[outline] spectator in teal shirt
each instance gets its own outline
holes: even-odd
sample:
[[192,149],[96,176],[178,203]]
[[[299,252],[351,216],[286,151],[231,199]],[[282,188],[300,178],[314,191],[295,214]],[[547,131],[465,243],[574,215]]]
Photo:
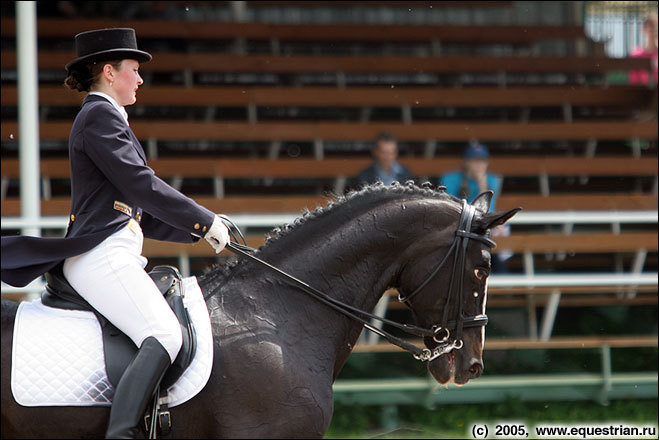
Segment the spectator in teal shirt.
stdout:
[[489,154],[487,147],[479,143],[472,143],[466,149],[464,155],[464,166],[463,170],[448,173],[441,176],[439,181],[440,185],[446,186],[446,191],[451,194],[459,198],[465,198],[470,204],[477,195],[485,191],[490,190],[494,191],[490,211],[495,211],[496,199],[500,191],[501,182],[501,178],[494,174],[487,173]]
[[[489,161],[489,152],[485,145],[475,142],[467,146],[464,155],[464,170],[447,173],[441,176],[439,180],[440,185],[444,185],[448,193],[471,203],[477,195],[490,189],[494,192],[489,211],[495,211],[496,201],[501,189],[501,177],[487,172]],[[513,256],[511,252],[499,249],[497,253],[492,254],[492,272],[501,273],[507,272],[506,260]],[[492,230],[492,236],[507,236],[510,232],[509,225],[503,225]]]

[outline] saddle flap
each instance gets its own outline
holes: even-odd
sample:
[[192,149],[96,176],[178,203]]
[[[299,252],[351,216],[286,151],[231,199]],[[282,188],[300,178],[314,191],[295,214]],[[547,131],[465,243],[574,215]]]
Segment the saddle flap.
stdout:
[[182,337],[182,346],[176,358],[165,374],[161,382],[161,388],[166,389],[173,385],[188,367],[194,358],[196,347],[196,337],[194,327],[183,301],[182,277],[178,269],[172,266],[156,266],[149,273],[149,274],[163,294],[170,307],[176,316],[181,327]]
[[173,296],[182,296],[181,283],[182,277],[178,269],[172,266],[167,266],[161,265],[159,266],[155,266],[149,273],[149,275],[165,298],[167,300]]
[[[14,325],[14,343],[11,350],[12,364],[11,392],[18,404],[29,407],[44,406],[110,406],[114,390],[107,376],[101,330],[96,316],[89,312],[73,310],[59,310],[43,305],[40,300],[20,302]],[[168,389],[166,402],[170,408],[187,402],[200,392],[208,382],[213,366],[213,338],[210,318],[203,294],[194,276],[183,279],[184,303],[195,327],[196,341],[195,358],[178,381]]]
[[81,297],[69,283],[66,279],[63,273],[63,261],[44,275],[47,282],[45,290],[42,294],[42,303],[50,307],[71,310],[87,310],[91,311],[95,310]]
[[196,333],[187,309],[183,304],[183,300],[181,296],[174,296],[168,301],[178,319],[181,326],[182,336],[182,346],[176,358],[165,374],[161,382],[161,389],[167,389],[173,385],[184,372],[193,360],[196,350]]
[[[92,311],[96,315],[102,330],[103,341],[107,375],[111,384],[116,387],[123,373],[138,349],[130,338],[118,329],[101,314],[91,307],[75,290],[66,279],[63,273],[63,262],[46,274],[47,285],[42,295],[42,304],[51,307],[70,310],[79,310]],[[193,324],[183,301],[182,277],[178,269],[172,266],[161,266],[155,267],[148,273],[176,316],[180,324],[183,342],[177,358],[164,376],[161,386],[166,389],[173,385],[188,367],[194,358],[196,347],[196,337]]]

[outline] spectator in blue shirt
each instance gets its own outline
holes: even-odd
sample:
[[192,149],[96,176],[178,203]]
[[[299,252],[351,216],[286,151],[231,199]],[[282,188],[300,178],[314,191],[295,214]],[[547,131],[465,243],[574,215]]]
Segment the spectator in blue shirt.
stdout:
[[464,165],[463,170],[447,173],[440,177],[439,183],[447,188],[447,192],[459,198],[465,198],[470,204],[477,195],[485,191],[490,190],[494,191],[490,210],[495,211],[496,199],[500,191],[501,182],[501,178],[495,174],[487,173],[489,158],[489,152],[485,145],[478,143],[472,143],[466,149],[464,155]]
[[374,161],[370,166],[360,172],[357,177],[358,184],[362,185],[375,183],[380,181],[389,186],[394,180],[402,183],[413,178],[409,170],[397,161],[398,152],[397,141],[393,134],[384,132],[380,134],[377,139],[376,144],[372,150]]
[[[445,186],[448,193],[471,203],[477,195],[490,189],[494,192],[489,211],[495,211],[497,197],[500,193],[502,180],[500,176],[487,172],[489,161],[489,153],[486,146],[477,142],[472,142],[466,148],[464,154],[464,165],[462,170],[443,174],[439,180],[439,184]],[[505,250],[501,250],[492,255],[492,271],[500,273],[507,272],[505,261],[513,254]],[[492,230],[492,236],[508,236],[510,231],[507,224]]]

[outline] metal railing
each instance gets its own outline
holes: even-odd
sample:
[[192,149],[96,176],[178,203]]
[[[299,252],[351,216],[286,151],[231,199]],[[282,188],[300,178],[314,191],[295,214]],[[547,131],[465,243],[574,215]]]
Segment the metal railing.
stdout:
[[[657,274],[639,273],[630,273],[550,275],[536,275],[528,269],[525,275],[492,276],[489,286],[502,287],[516,287],[520,286],[535,287],[587,285],[591,286],[632,285],[657,285]],[[545,211],[521,212],[511,219],[509,225],[537,225],[560,224],[564,225],[585,224],[610,224],[614,225],[627,224],[659,223],[658,211]],[[250,228],[269,228],[292,222],[300,215],[296,213],[278,213],[276,214],[229,214],[233,221],[244,231]],[[68,217],[64,216],[41,217],[34,222],[27,222],[20,217],[2,217],[1,228],[5,230],[21,229],[27,226],[45,229],[65,229],[68,224]],[[43,281],[36,280],[23,288],[14,288],[2,283],[2,293],[37,295],[43,290]],[[178,255],[181,272],[185,276],[189,276],[190,258],[187,254]]]

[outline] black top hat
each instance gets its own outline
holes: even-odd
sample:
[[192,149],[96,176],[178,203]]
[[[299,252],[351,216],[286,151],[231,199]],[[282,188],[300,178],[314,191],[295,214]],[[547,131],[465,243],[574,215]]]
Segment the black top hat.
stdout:
[[151,60],[152,56],[148,53],[137,49],[136,37],[134,29],[130,28],[108,28],[83,32],[76,35],[75,40],[77,58],[70,62],[65,67],[68,72],[73,67],[82,63],[87,63],[95,61],[115,59],[134,59],[140,62],[145,62]]

